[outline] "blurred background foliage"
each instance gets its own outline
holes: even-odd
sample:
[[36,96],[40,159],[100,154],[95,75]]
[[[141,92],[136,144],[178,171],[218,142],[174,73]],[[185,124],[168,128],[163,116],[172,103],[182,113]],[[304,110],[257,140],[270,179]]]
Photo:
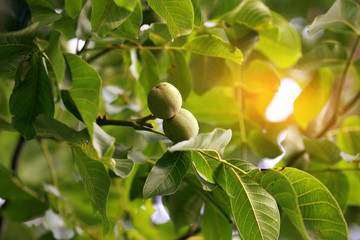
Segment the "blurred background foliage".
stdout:
[[[47,71],[53,86],[51,90],[55,104],[55,119],[76,130],[84,128],[64,96],[72,87],[69,64],[73,55],[67,55],[66,61],[58,59],[64,53],[72,53],[81,57],[99,73],[101,84],[98,113],[113,119],[134,119],[148,115],[146,96],[151,87],[162,81],[170,82],[180,90],[184,100],[184,107],[192,112],[200,123],[200,133],[210,132],[215,128],[232,129],[232,138],[224,153],[224,158],[240,158],[262,168],[294,166],[312,174],[326,185],[338,202],[347,220],[352,238],[357,240],[360,230],[359,160],[360,148],[360,119],[359,115],[360,69],[358,41],[360,17],[358,1],[340,1],[336,3],[352,2],[356,13],[345,8],[342,17],[354,25],[355,30],[346,25],[321,26],[316,30],[315,18],[328,11],[335,1],[325,0],[266,0],[262,1],[220,0],[194,0],[182,10],[176,10],[184,24],[175,30],[166,15],[155,7],[155,1],[135,0],[36,0],[16,1],[0,0],[0,29],[3,35],[24,29],[21,37],[35,36],[37,46],[48,54]],[[189,174],[176,194],[146,200],[142,199],[142,190],[150,169],[171,143],[158,135],[122,126],[103,126],[104,131],[115,138],[116,159],[130,159],[118,173],[109,170],[111,181],[107,209],[113,228],[107,236],[102,236],[102,222],[99,214],[90,202],[74,164],[71,148],[64,141],[40,137],[24,142],[12,125],[9,104],[17,68],[22,52],[1,49],[8,43],[0,42],[0,114],[0,145],[1,181],[19,186],[17,194],[29,202],[21,208],[18,202],[13,209],[4,203],[2,209],[3,222],[1,236],[6,240],[27,239],[183,239],[190,235],[195,239],[216,239],[208,232],[200,232],[200,228],[211,229],[211,222],[200,220],[202,214],[209,216],[216,215],[217,211],[207,205],[204,213],[203,205],[204,199],[196,189],[203,189],[200,183],[191,179],[195,174]],[[281,222],[281,239],[298,239],[294,228],[285,216]],[[290,97],[279,100],[271,113],[269,107],[287,80],[296,87],[283,89]],[[32,208],[44,213],[34,220],[25,213]],[[161,131],[161,121],[153,120],[155,127]],[[10,169],[16,170],[17,181],[13,180]],[[186,9],[189,5],[194,11],[188,17]],[[221,193],[215,192],[213,198],[221,198]],[[85,70],[77,76],[86,75],[90,70]],[[311,24],[314,32],[310,35],[308,31]],[[17,158],[16,168],[11,166]],[[191,1],[174,1],[185,4]],[[233,231],[228,226],[224,231]],[[26,54],[37,54],[28,50]],[[8,191],[9,185],[2,188]],[[31,29],[36,24],[38,29]],[[16,150],[20,144],[21,151]]]

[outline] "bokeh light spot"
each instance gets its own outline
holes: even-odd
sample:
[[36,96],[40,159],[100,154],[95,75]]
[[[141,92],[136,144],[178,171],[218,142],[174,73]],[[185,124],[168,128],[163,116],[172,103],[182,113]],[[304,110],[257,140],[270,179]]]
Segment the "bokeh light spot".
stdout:
[[292,114],[293,110],[293,106],[294,102],[301,92],[302,89],[300,87],[293,79],[287,78],[283,78],[281,82],[280,86],[277,92],[267,108],[265,113],[268,120],[272,122],[280,122],[285,120]]

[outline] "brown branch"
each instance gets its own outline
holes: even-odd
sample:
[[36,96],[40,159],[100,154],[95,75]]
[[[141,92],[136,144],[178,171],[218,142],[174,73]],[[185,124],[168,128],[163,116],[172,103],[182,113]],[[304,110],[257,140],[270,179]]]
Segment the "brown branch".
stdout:
[[25,144],[25,138],[22,136],[20,136],[18,140],[17,144],[12,157],[11,160],[11,165],[10,167],[14,176],[17,176],[17,171],[19,160],[21,153],[22,150]]
[[132,127],[136,130],[139,130],[152,132],[160,135],[165,136],[165,134],[161,132],[154,129],[153,130],[154,126],[152,123],[147,122],[147,121],[156,119],[156,117],[152,114],[151,114],[144,117],[135,119],[127,120],[120,120],[108,119],[107,115],[103,116],[104,117],[99,116],[96,120],[96,123],[100,126],[108,125],[119,126],[128,126]]

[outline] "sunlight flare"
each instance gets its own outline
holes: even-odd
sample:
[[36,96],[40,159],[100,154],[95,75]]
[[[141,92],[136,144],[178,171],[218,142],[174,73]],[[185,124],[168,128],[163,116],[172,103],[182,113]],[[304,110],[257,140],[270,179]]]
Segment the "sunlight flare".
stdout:
[[266,110],[266,117],[269,121],[274,122],[278,122],[283,121],[292,114],[293,110],[293,106],[294,102],[301,92],[301,88],[294,80],[289,78],[284,78],[286,79],[282,79],[281,84],[277,92],[272,100]]

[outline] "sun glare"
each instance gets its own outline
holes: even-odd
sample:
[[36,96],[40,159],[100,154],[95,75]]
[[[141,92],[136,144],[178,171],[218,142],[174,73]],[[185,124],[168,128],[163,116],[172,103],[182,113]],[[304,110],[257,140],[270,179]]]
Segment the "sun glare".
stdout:
[[288,116],[292,114],[293,110],[293,106],[294,102],[299,95],[301,91],[300,87],[294,80],[289,78],[286,78],[281,80],[280,86],[277,92],[269,105],[266,110],[266,117],[269,121],[273,122],[277,122],[284,121]]

